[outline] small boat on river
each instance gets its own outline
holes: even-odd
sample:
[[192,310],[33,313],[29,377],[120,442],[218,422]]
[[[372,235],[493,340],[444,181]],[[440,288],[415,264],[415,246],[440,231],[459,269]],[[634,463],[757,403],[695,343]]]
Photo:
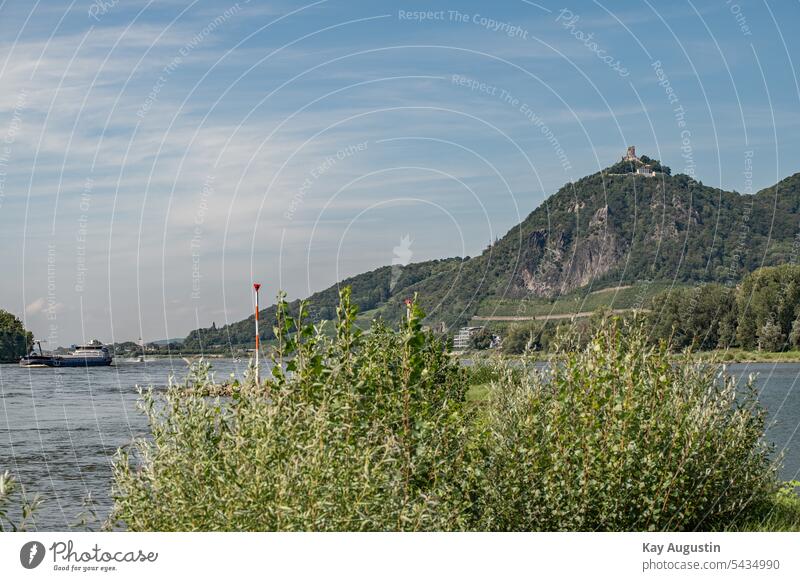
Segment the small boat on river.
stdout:
[[26,356],[21,358],[19,363],[20,367],[38,368],[45,367],[85,367],[108,366],[112,364],[113,359],[107,347],[96,339],[87,344],[78,346],[70,354],[64,355],[49,354],[44,353],[39,342],[36,343],[38,347],[38,353],[34,350]]

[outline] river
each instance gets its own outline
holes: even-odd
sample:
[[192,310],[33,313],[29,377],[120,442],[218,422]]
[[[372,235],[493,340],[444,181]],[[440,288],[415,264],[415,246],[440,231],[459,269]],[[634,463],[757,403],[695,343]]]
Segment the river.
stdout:
[[[12,365],[0,365],[0,471],[9,470],[25,487],[29,493],[38,492],[45,501],[37,514],[36,529],[49,531],[69,529],[83,510],[83,501],[90,493],[100,515],[105,516],[110,508],[111,461],[117,448],[147,433],[146,421],[137,409],[137,385],[163,387],[171,373],[180,379],[187,371],[185,361],[177,359],[156,359],[145,363],[119,363],[109,368],[71,369],[27,369]],[[800,479],[800,364],[791,363],[730,364],[729,371],[738,377],[756,373],[760,399],[769,412],[770,422],[768,437],[784,455],[781,477],[785,479]],[[217,378],[243,374],[247,363],[222,359],[212,361]]]

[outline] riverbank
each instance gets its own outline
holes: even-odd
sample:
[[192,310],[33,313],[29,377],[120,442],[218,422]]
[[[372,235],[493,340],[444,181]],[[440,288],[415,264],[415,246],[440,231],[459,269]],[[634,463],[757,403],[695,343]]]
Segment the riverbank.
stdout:
[[[710,361],[726,363],[800,363],[800,350],[778,352],[756,351],[740,349],[717,349],[719,350],[699,351],[692,353],[692,360],[706,362]],[[549,356],[546,352],[536,352],[531,355],[506,354],[495,352],[488,353],[477,351],[466,351],[458,354],[460,358],[478,363],[483,363],[498,357],[504,360],[526,360],[534,362],[546,362]],[[677,359],[683,355],[675,353]]]
[[727,363],[767,363],[771,362],[778,363],[800,363],[800,351],[771,352],[763,351],[754,351],[738,349],[729,349],[725,350],[714,350],[694,353],[693,358],[698,361],[713,361]]

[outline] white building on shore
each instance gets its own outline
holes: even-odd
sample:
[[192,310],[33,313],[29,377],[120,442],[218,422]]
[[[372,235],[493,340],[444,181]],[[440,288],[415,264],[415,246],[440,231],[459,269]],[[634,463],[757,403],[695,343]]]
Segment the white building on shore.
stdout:
[[453,342],[453,346],[454,350],[462,351],[471,347],[471,338],[485,327],[480,326],[474,327],[463,327],[454,335]]

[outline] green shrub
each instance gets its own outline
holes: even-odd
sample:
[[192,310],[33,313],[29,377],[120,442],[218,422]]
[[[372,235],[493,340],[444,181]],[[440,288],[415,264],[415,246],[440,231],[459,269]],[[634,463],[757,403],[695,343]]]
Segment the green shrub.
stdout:
[[[354,325],[356,312],[344,290],[334,334],[306,323],[305,306],[292,318],[285,301],[279,300],[276,315],[274,358],[269,378],[257,384],[252,375],[222,391],[213,384],[208,367],[195,367],[184,385],[170,385],[165,395],[144,394],[143,407],[149,417],[152,435],[119,452],[115,465],[113,524],[137,530],[717,530],[762,520],[775,508],[777,485],[769,447],[763,442],[764,412],[757,404],[751,383],[738,393],[733,379],[718,374],[716,365],[692,363],[689,353],[677,364],[668,345],[653,346],[641,321],[600,320],[592,337],[556,337],[550,366],[538,370],[526,359],[508,364],[497,359],[466,372],[433,334],[422,332],[420,311],[414,303],[397,331],[377,322],[364,334]],[[482,406],[466,402],[467,383],[473,386],[473,399],[488,393]]]
[[229,399],[207,397],[208,369],[196,369],[187,386],[170,385],[163,399],[145,393],[143,408],[149,417],[153,438],[137,440],[130,449],[121,451],[115,464],[114,521],[132,530],[444,530],[467,528],[468,499],[454,489],[463,471],[463,456],[470,420],[465,416],[465,373],[445,351],[442,341],[421,330],[421,311],[413,303],[398,332],[377,323],[364,335],[354,325],[356,314],[347,288],[342,294],[334,339],[327,339],[322,329],[307,324],[304,305],[295,318],[289,316],[287,303],[281,298],[277,310],[275,358],[270,377],[258,386],[250,375]]
[[481,459],[474,472],[476,529],[492,530],[707,530],[720,528],[763,513],[776,490],[775,468],[769,460],[770,448],[763,442],[764,412],[757,404],[751,384],[739,395],[733,379],[719,374],[717,366],[695,364],[687,357],[676,365],[667,345],[651,346],[642,322],[624,323],[611,321],[604,324],[584,349],[566,350],[556,342],[554,357],[547,369],[519,375],[510,369],[492,385],[475,457]]
[[742,531],[800,531],[800,495],[797,490],[800,486],[800,481],[794,480],[783,483],[772,499],[771,503],[765,511],[750,518],[741,523],[734,523],[727,530]]
[[533,321],[524,323],[511,325],[508,329],[506,336],[503,338],[502,349],[504,353],[514,355],[521,354],[533,351],[542,351],[547,349],[549,339],[552,335],[556,325],[549,321],[543,322]]

